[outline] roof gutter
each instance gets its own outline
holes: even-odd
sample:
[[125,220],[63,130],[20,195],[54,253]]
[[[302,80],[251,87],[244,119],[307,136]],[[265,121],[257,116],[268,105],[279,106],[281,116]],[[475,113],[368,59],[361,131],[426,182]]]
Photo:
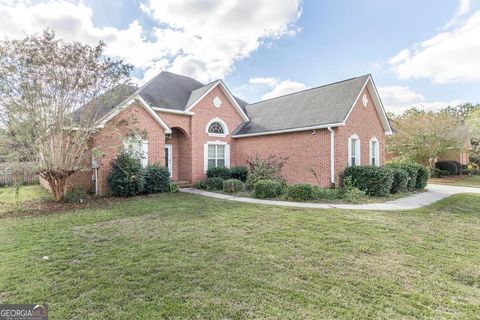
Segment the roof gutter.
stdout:
[[330,180],[331,184],[334,185],[335,183],[335,135],[334,130],[330,127],[327,128],[330,133]]
[[345,126],[345,124],[343,123],[333,123],[331,124],[303,127],[286,129],[270,131],[260,132],[256,133],[242,134],[234,134],[233,133],[232,138],[239,138],[250,137],[268,135],[278,134],[285,133],[298,132],[311,130],[328,128],[335,127]]

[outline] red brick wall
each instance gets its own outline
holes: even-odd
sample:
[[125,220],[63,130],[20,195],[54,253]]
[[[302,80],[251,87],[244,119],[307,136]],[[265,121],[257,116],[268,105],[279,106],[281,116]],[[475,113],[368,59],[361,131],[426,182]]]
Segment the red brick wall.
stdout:
[[238,164],[244,164],[247,157],[257,154],[264,158],[272,154],[284,158],[288,158],[282,170],[282,176],[286,179],[288,183],[307,183],[314,184],[326,187],[329,186],[330,168],[330,134],[327,129],[313,130],[306,131],[241,138],[237,138],[235,149],[237,156]]
[[[191,110],[196,114],[192,118],[191,128],[192,156],[192,181],[195,182],[205,178],[204,167],[204,144],[210,141],[220,141],[230,144],[231,154],[230,162],[233,166],[236,162],[236,155],[233,150],[231,134],[243,120],[222,90],[218,85]],[[226,137],[211,137],[206,132],[206,126],[211,120],[217,117],[224,121],[227,125],[229,133]],[[222,101],[221,107],[217,108],[213,105],[213,100],[217,95]]]
[[111,170],[111,163],[123,149],[123,141],[129,134],[134,133],[145,135],[148,142],[148,160],[149,164],[158,163],[164,164],[164,155],[165,137],[164,130],[142,106],[136,105],[132,105],[121,112],[115,117],[101,130],[96,134],[93,140],[93,147],[101,152],[102,156],[99,160],[98,180],[99,184],[99,194],[104,195],[109,192],[107,177]]
[[[273,154],[283,157],[288,157],[282,173],[289,183],[309,183],[327,187],[330,183],[330,134],[327,129],[315,130],[315,135],[311,130],[301,132],[241,138],[237,138],[235,149],[239,163],[244,163],[246,156],[257,153],[263,157]],[[354,107],[344,127],[334,128],[335,136],[335,162],[336,182],[348,163],[348,139],[352,134],[356,134],[360,137],[361,165],[369,165],[369,147],[370,139],[374,137],[378,138],[380,153],[380,163],[383,164],[385,139],[384,130],[368,90],[364,89],[369,101],[368,108],[363,107],[361,97]]]
[[[380,164],[384,164],[385,154],[385,133],[379,116],[374,105],[370,94],[366,88],[365,88],[347,120],[344,127],[339,127],[335,129],[335,162],[337,178],[348,165],[348,138],[354,134],[358,135],[360,142],[360,160],[362,165],[369,165],[369,149],[370,139],[374,137],[378,139],[380,154]],[[362,97],[365,92],[368,98],[368,106],[364,107],[362,103]]]

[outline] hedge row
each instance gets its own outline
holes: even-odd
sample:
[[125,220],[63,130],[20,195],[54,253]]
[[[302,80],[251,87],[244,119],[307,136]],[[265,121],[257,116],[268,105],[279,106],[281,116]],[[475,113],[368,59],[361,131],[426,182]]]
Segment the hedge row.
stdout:
[[234,179],[239,180],[243,182],[246,182],[248,174],[248,170],[246,167],[242,166],[238,166],[230,168],[222,167],[217,167],[208,169],[206,173],[207,177],[207,178],[211,178],[218,177],[224,179],[222,180]]

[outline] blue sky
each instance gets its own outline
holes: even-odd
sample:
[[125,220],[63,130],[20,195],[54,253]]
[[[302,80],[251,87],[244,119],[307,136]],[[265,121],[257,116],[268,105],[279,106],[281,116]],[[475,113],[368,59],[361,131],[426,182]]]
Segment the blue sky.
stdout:
[[466,101],[480,102],[480,5],[478,0],[425,0],[412,2],[375,0],[352,1],[326,0],[322,1],[304,0],[233,0],[225,1],[203,0],[139,0],[135,1],[101,0],[70,1],[52,0],[42,1],[2,0],[0,4],[0,34],[4,37],[17,37],[49,27],[54,28],[60,37],[93,44],[102,39],[107,43],[107,54],[121,58],[135,65],[134,80],[141,84],[163,69],[194,77],[203,82],[223,78],[232,91],[251,102],[372,72],[387,110],[399,112],[412,105],[433,109]]

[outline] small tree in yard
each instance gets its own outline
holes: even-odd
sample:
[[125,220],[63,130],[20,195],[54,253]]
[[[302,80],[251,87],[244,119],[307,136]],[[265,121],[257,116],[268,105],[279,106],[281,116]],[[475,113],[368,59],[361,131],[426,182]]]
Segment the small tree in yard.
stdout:
[[429,112],[412,108],[401,115],[393,118],[394,135],[390,136],[387,141],[388,151],[395,153],[402,160],[412,160],[421,164],[428,165],[432,168],[436,158],[462,149],[467,135],[467,131],[464,125],[457,119],[447,112]]
[[40,176],[49,182],[55,201],[62,201],[66,179],[74,173],[88,166],[90,156],[86,152],[87,146],[95,131],[96,113],[95,102],[100,95],[122,83],[126,82],[132,67],[118,60],[113,60],[103,56],[104,46],[102,42],[93,47],[76,42],[69,43],[56,39],[53,32],[48,30],[40,34],[29,36],[22,40],[0,41],[0,125],[5,131],[2,141],[11,158],[37,162]]

